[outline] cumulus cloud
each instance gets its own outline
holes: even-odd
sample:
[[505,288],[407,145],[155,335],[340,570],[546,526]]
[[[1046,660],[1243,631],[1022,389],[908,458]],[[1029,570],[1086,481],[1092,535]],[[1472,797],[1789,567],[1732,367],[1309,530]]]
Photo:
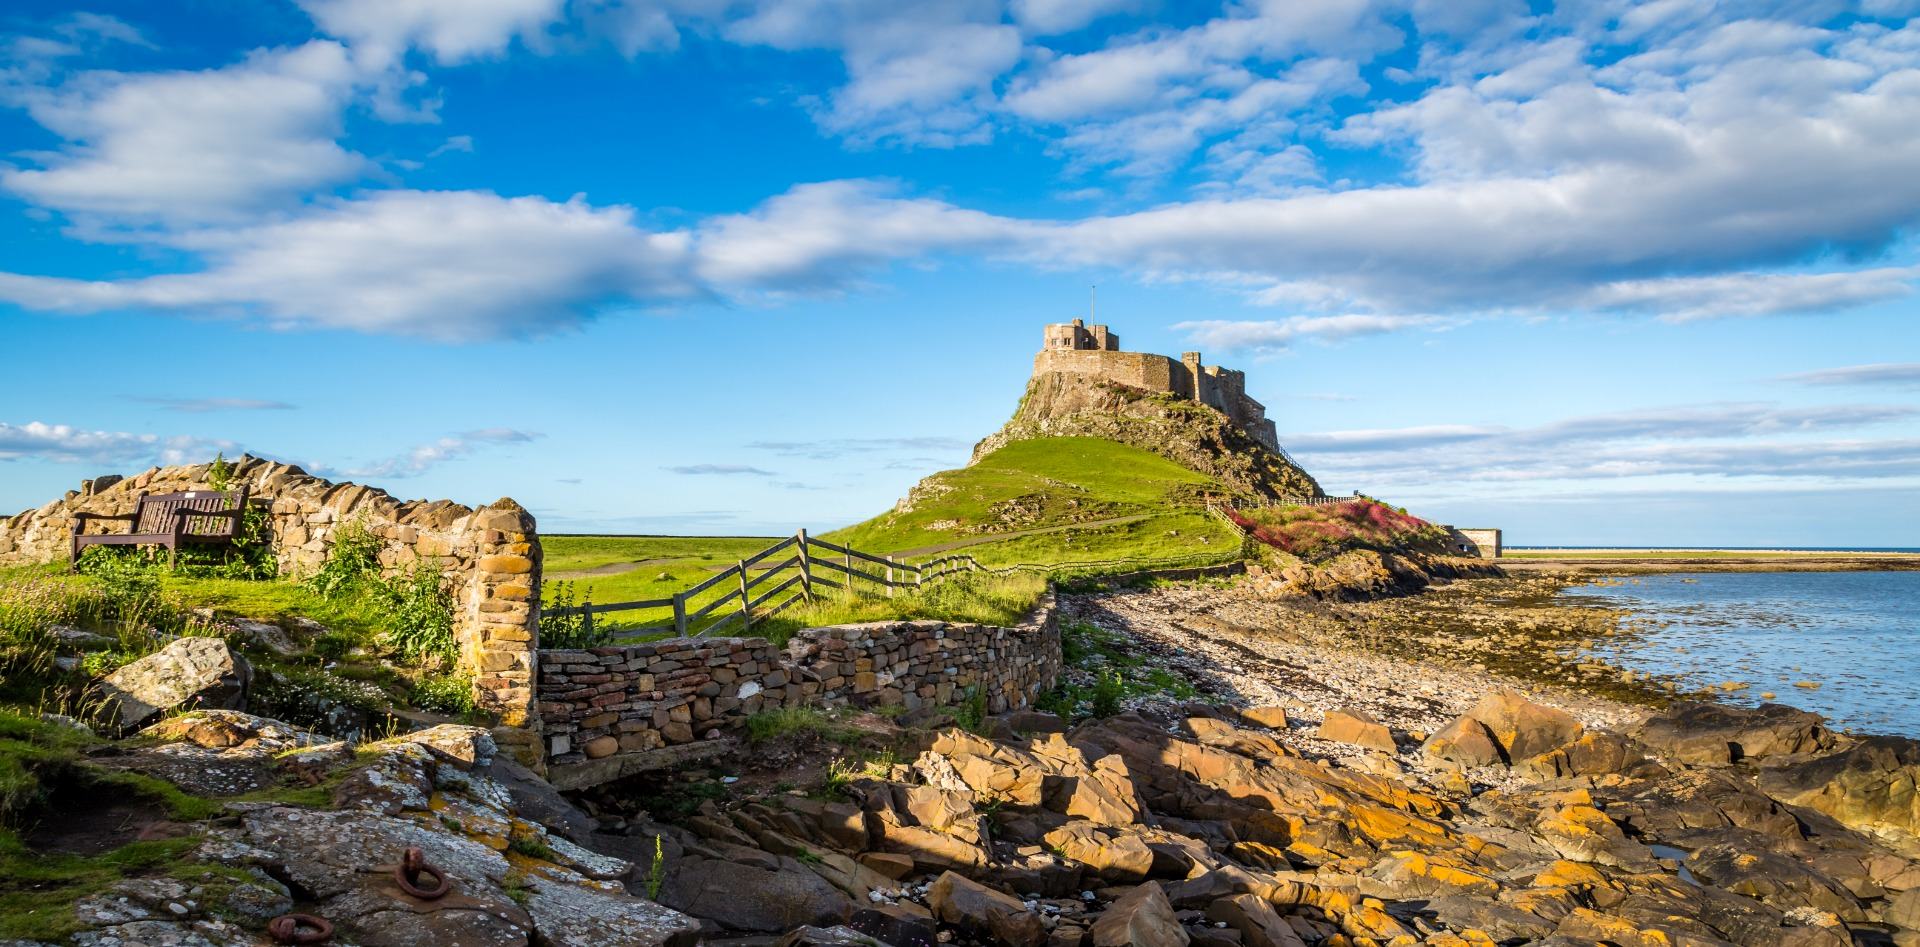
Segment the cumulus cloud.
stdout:
[[532,36],[559,18],[567,0],[301,0],[300,4],[323,32],[352,43],[359,51],[381,59],[396,59],[411,47],[426,50],[440,63],[454,63],[502,54],[516,36]]
[[661,468],[672,473],[691,476],[754,476],[763,477],[774,476],[775,472],[748,465],[709,463],[669,466]]
[[343,46],[332,42],[316,41],[288,49],[258,51],[235,65],[210,70],[143,73],[86,72],[52,88],[32,87],[14,92],[33,119],[66,141],[58,151],[33,156],[39,167],[0,169],[0,186],[31,202],[74,213],[106,216],[113,223],[234,221],[286,203],[317,188],[358,178],[372,168],[367,159],[338,145],[343,112],[363,77]]
[[141,466],[174,464],[211,456],[218,451],[234,449],[233,442],[185,436],[162,436],[154,434],[88,430],[64,424],[51,424],[35,421],[20,425],[0,422],[0,462],[27,459],[66,463],[82,463],[97,466]]
[[685,275],[687,244],[683,234],[650,232],[636,226],[631,207],[592,207],[578,200],[560,204],[536,197],[505,198],[485,192],[381,191],[324,206],[305,216],[248,227],[188,231],[166,239],[174,247],[198,252],[209,262],[198,272],[96,281],[0,273],[0,298],[47,311],[88,312],[136,307],[252,318],[273,326],[346,329],[459,341],[543,334],[575,326],[609,308],[689,298],[699,293]]

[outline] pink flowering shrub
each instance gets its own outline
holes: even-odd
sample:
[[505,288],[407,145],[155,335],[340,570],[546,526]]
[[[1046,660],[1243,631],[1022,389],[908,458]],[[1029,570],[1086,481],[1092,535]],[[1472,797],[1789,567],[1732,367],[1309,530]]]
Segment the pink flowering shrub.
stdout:
[[1360,498],[1323,506],[1282,507],[1229,511],[1230,518],[1256,540],[1307,560],[1320,560],[1350,549],[1365,548],[1391,550],[1431,544],[1444,538],[1440,527],[1405,512],[1370,499]]

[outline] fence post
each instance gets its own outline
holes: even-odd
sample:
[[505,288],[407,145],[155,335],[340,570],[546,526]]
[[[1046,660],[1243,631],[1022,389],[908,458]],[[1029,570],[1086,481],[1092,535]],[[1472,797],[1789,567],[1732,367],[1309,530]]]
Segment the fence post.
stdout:
[[674,621],[676,636],[683,637],[687,635],[688,627],[684,593],[676,593],[673,598]]
[[811,605],[813,599],[810,566],[809,542],[806,529],[802,528],[796,532],[797,539],[799,566],[802,593],[805,600]]
[[593,640],[593,614],[590,599],[583,603],[583,640],[590,644]]
[[850,602],[854,597],[855,590],[854,581],[854,575],[851,566],[853,559],[850,551],[850,547],[847,547],[849,551],[843,556],[843,564],[846,569],[845,577],[847,597]]
[[741,613],[743,617],[743,629],[750,629],[752,620],[750,605],[750,591],[748,587],[747,569],[745,561],[741,560],[736,565],[739,581],[739,593],[741,597]]
[[888,598],[894,597],[894,579],[893,556],[890,554],[885,557],[888,563],[885,574],[887,587],[886,592]]

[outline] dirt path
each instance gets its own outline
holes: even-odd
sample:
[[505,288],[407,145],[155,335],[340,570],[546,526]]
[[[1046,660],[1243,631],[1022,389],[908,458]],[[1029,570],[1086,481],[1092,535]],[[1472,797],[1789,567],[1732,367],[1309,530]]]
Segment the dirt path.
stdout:
[[546,578],[565,580],[592,578],[624,574],[646,566],[680,561],[688,557],[655,557],[633,561],[613,563],[588,569],[549,573]]

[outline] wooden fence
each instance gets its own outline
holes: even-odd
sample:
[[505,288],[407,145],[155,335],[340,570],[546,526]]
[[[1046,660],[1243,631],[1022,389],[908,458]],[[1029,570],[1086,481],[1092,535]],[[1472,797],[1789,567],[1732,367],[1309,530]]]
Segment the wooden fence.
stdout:
[[918,562],[875,555],[809,536],[804,529],[666,598],[599,604],[591,603],[546,610],[548,618],[580,617],[590,637],[597,616],[633,611],[672,611],[654,624],[621,627],[610,636],[615,640],[670,632],[677,636],[705,636],[737,625],[740,632],[801,602],[810,602],[819,588],[856,592],[861,582],[891,598],[897,589],[918,589],[964,573],[1010,574],[1021,571],[1065,575],[1123,569],[1153,569],[1214,564],[1239,557],[1243,550],[1235,549],[1172,557],[1134,557],[1047,564],[1023,563],[987,567],[968,554],[949,554]]

